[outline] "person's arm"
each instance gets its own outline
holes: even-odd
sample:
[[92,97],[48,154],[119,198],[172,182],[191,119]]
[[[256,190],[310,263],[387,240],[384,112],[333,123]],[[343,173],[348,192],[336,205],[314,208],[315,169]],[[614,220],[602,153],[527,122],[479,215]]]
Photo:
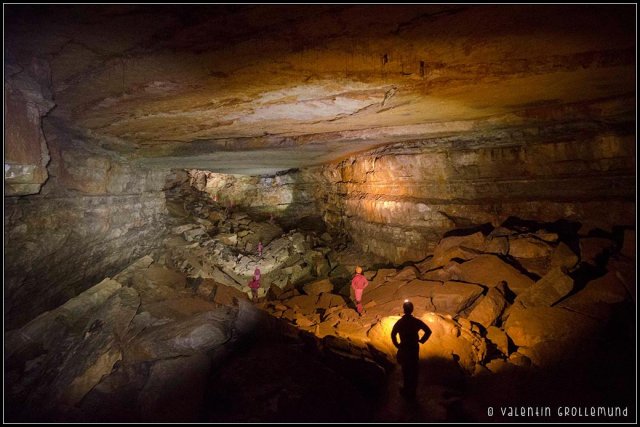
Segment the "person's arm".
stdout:
[[396,323],[393,328],[391,334],[391,338],[393,343],[396,348],[399,348],[400,346],[400,345],[397,340],[397,334],[399,333],[397,329],[397,323]]
[[366,277],[363,276],[364,280],[364,288],[366,288],[369,284],[368,279],[367,281]]
[[432,332],[428,326],[423,322],[421,320],[421,328],[423,331],[424,332],[422,337],[419,341],[423,344],[428,340]]

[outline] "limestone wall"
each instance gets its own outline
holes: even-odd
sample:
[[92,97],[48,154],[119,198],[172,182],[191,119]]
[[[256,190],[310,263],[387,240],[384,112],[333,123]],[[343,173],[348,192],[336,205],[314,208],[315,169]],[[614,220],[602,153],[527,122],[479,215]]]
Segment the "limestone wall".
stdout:
[[635,136],[623,124],[602,129],[590,123],[575,125],[564,123],[553,129],[549,127],[500,129],[459,136],[400,143],[355,155],[336,163],[304,169],[274,177],[233,177],[226,175],[192,172],[194,187],[219,196],[221,202],[233,201],[235,205],[244,209],[261,209],[293,223],[303,217],[313,215],[321,217],[331,230],[347,232],[356,244],[368,251],[397,263],[420,260],[427,256],[444,233],[452,229],[477,226],[487,223],[497,226],[510,217],[545,222],[564,220],[579,223],[584,234],[595,227],[610,231],[614,226],[632,226],[635,221]]
[[577,137],[534,140],[515,135],[503,144],[490,143],[478,146],[472,139],[447,139],[435,144],[424,141],[390,146],[348,158],[340,163],[306,171],[305,175],[317,179],[317,208],[331,227],[347,230],[355,242],[365,249],[398,262],[423,259],[443,234],[450,229],[492,223],[495,227],[511,216],[550,223],[561,219],[580,222],[585,231],[597,227],[607,230],[616,225],[633,225],[635,221],[635,136],[626,134],[596,133],[582,138]]
[[48,167],[49,179],[38,194],[20,197],[5,196],[5,326],[12,329],[44,311],[58,306],[104,277],[113,274],[136,258],[153,252],[165,231],[166,209],[163,188],[166,172],[142,169],[123,161],[90,143],[59,129],[49,128],[46,134],[52,160]]

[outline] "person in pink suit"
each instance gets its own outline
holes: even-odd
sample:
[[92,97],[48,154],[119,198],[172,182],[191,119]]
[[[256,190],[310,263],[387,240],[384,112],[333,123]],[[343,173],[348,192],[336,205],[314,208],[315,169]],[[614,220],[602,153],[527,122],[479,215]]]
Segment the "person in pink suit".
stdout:
[[259,241],[257,248],[258,252],[258,256],[261,257],[262,257],[263,247],[263,245],[261,241]]
[[355,275],[352,280],[351,285],[354,291],[357,311],[361,317],[363,313],[363,307],[361,302],[364,289],[369,285],[368,281],[364,275],[362,274],[363,270],[359,265],[355,269]]
[[261,273],[259,269],[260,268],[256,268],[252,279],[249,283],[249,287],[251,288],[252,295],[252,299],[255,303],[258,299],[258,289],[259,289],[261,285],[260,284]]

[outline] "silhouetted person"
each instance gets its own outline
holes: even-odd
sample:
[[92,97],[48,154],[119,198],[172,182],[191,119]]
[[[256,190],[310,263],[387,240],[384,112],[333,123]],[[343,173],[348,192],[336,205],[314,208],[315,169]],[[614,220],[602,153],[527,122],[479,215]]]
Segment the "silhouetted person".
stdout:
[[[404,385],[402,391],[402,395],[407,398],[411,398],[415,397],[419,373],[419,343],[424,344],[431,335],[431,331],[427,325],[419,319],[415,318],[412,314],[414,308],[412,302],[406,301],[403,305],[404,315],[395,324],[391,333],[391,338],[394,345],[398,350],[397,355],[397,359],[402,367],[403,373]],[[421,330],[425,331],[421,339],[418,338],[418,333]],[[400,336],[400,343],[398,343],[397,337],[398,333]]]

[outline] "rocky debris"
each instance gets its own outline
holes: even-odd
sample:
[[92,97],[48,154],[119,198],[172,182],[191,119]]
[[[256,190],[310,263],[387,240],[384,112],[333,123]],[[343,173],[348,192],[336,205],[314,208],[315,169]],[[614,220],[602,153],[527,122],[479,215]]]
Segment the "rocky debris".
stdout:
[[[196,194],[187,192],[182,194],[186,199],[185,206],[191,217],[185,218],[194,222],[175,226],[172,230],[172,236],[166,239],[165,246],[168,251],[165,264],[179,270],[191,278],[210,278],[221,284],[233,287],[242,292],[250,292],[247,285],[256,269],[261,270],[261,287],[258,291],[260,298],[269,295],[269,299],[292,297],[279,291],[291,285],[297,286],[304,284],[322,287],[313,292],[317,294],[333,290],[333,285],[329,288],[330,283],[312,285],[306,282],[319,282],[329,275],[336,278],[341,285],[351,276],[356,264],[371,265],[379,260],[339,240],[318,237],[314,231],[303,232],[293,229],[286,233],[279,227],[271,222],[253,218],[245,212],[232,212],[209,200],[204,200]],[[220,221],[209,221],[214,212],[220,213]],[[256,250],[259,240],[263,245],[262,257]],[[419,272],[415,268],[410,267],[414,278]],[[197,231],[207,228],[207,233]],[[350,289],[345,287],[346,296]]]
[[393,277],[393,280],[398,282],[405,281],[409,281],[418,278],[420,275],[420,271],[416,267],[412,266],[408,266],[404,268]]
[[575,294],[562,301],[558,306],[573,311],[593,317],[602,319],[606,319],[610,316],[612,308],[610,305],[622,302],[631,298],[623,284],[614,271],[611,271],[603,276],[587,283],[585,287]]
[[491,253],[499,255],[507,255],[509,252],[509,238],[505,236],[499,236],[489,235],[486,239],[484,245],[482,249],[484,253]]
[[[12,352],[14,358],[8,358],[10,369],[26,370],[23,374],[7,383],[7,394],[10,401],[20,401],[20,406],[25,412],[21,416],[30,419],[38,415],[51,414],[64,407],[71,407],[77,403],[106,375],[110,373],[115,363],[123,358],[121,343],[140,303],[137,292],[133,289],[120,286],[105,299],[90,303],[91,299],[97,295],[95,287],[86,295],[82,294],[75,298],[68,308],[81,301],[88,303],[82,310],[67,310],[64,322],[52,321],[46,331],[42,329],[35,335],[30,338],[32,350]],[[33,326],[28,325],[16,332],[34,331]],[[98,286],[103,289],[112,283],[104,281]]]
[[130,285],[133,277],[139,272],[148,268],[152,264],[154,263],[154,259],[151,256],[147,255],[140,258],[135,261],[130,265],[116,275],[113,279],[126,286]]
[[480,301],[469,314],[468,319],[471,321],[476,322],[482,325],[487,329],[492,326],[501,315],[508,303],[504,295],[506,291],[503,285],[499,285],[489,289],[486,295],[482,297]]
[[123,286],[118,282],[108,278],[77,296],[71,299],[57,309],[43,313],[20,329],[9,331],[5,334],[5,359],[9,359],[14,353],[21,353],[29,347],[36,346],[46,349],[55,344],[57,339],[64,334],[76,323],[78,319],[95,310],[106,301]]
[[517,347],[531,347],[544,342],[563,342],[568,341],[579,342],[586,341],[598,331],[599,324],[592,319],[583,315],[560,308],[552,307],[543,307],[521,308],[515,307],[510,313],[505,325],[504,330]]
[[201,279],[196,285],[195,291],[197,295],[202,297],[208,301],[211,297],[215,295],[215,292],[218,286],[218,284],[215,280],[211,279]]
[[[53,379],[60,394],[53,396],[47,410],[67,413],[69,405],[79,404],[84,410],[97,404],[98,396],[125,406],[126,402],[113,394],[127,390],[140,410],[151,420],[159,413],[166,419],[187,420],[202,403],[203,386],[199,378],[210,374],[208,361],[223,356],[241,329],[250,335],[257,315],[247,312],[249,289],[242,283],[245,273],[261,267],[264,284],[259,295],[269,297],[256,305],[277,320],[288,336],[304,337],[335,368],[377,388],[385,377],[384,367],[395,362],[396,349],[390,343],[390,329],[398,318],[405,298],[414,302],[414,314],[428,324],[434,334],[420,352],[422,360],[444,360],[461,368],[468,376],[553,365],[589,336],[599,333],[603,322],[611,316],[612,306],[631,298],[627,288],[633,277],[633,265],[624,255],[609,258],[609,272],[568,297],[574,286],[567,269],[577,267],[577,256],[554,235],[510,230],[508,235],[475,235],[443,239],[442,260],[455,251],[477,251],[468,260],[458,256],[433,269],[432,258],[398,269],[367,269],[370,286],[363,292],[364,314],[359,317],[348,296],[351,274],[345,266],[344,277],[333,277],[341,265],[333,265],[332,278],[313,279],[312,261],[338,262],[342,258],[355,260],[355,251],[341,252],[317,245],[313,235],[292,231],[270,241],[261,258],[231,248],[215,238],[219,226],[200,221],[175,230],[163,265],[155,264],[149,256],[141,259],[116,276],[122,283],[108,279],[20,332],[50,335],[47,340],[20,342],[21,334],[11,330],[6,336],[15,350],[9,353],[10,395],[13,400],[25,400],[25,389],[53,365],[63,367]],[[488,239],[494,242],[521,241],[516,260],[522,268],[538,262],[548,271],[537,283],[500,256],[486,252]],[[74,349],[85,358],[73,370],[58,349],[63,345]],[[221,220],[249,226],[253,220],[238,212]],[[185,241],[185,232],[211,227],[207,235],[195,234],[192,242]],[[45,396],[29,395],[27,401],[34,405]],[[175,382],[177,392],[157,392]],[[100,315],[111,305],[117,316]],[[201,208],[200,214],[210,216],[210,211]],[[243,229],[235,235],[244,238]]]
[[485,243],[485,239],[481,231],[473,234],[465,236],[454,236],[443,238],[438,244],[434,250],[433,257],[429,264],[429,269],[433,269],[445,265],[452,259],[456,258],[466,260],[473,258],[484,251]]
[[509,289],[516,294],[518,294],[533,285],[534,281],[495,255],[481,255],[471,260],[463,263],[459,264],[458,280],[480,284],[489,287],[494,287],[504,281]]
[[[489,236],[492,240],[501,239],[517,241],[515,255],[520,267],[538,265],[539,269],[531,272],[546,272],[537,282],[498,255],[478,252],[470,259],[449,259],[445,264],[433,269],[432,258],[428,258],[413,266],[409,265],[400,270],[388,269],[367,272],[371,280],[363,296],[364,316],[358,316],[350,301],[336,300],[336,305],[330,304],[330,298],[340,298],[327,288],[316,301],[309,295],[296,296],[290,292],[272,296],[278,300],[264,306],[265,310],[277,317],[319,337],[340,337],[359,347],[370,346],[385,354],[388,360],[394,361],[395,349],[391,345],[389,336],[395,314],[401,314],[403,300],[408,299],[414,303],[414,313],[438,331],[421,350],[421,358],[441,358],[454,361],[469,374],[492,371],[503,372],[540,366],[565,355],[554,354],[553,343],[559,342],[558,348],[567,349],[570,342],[579,343],[600,331],[600,326],[590,317],[598,317],[583,310],[589,317],[579,314],[584,305],[580,300],[622,301],[627,292],[614,272],[606,277],[607,284],[595,282],[567,298],[574,289],[573,280],[567,275],[570,268],[577,268],[578,258],[556,234],[542,230],[536,232],[511,230],[502,235]],[[455,249],[462,238],[449,238],[441,254]],[[486,240],[478,232],[471,240],[475,247],[486,249]],[[598,286],[602,295],[595,294]],[[349,281],[342,288],[349,289]],[[613,258],[610,263],[620,262]]]
[[572,291],[574,286],[573,279],[570,278],[562,268],[555,268],[532,286],[522,292],[517,296],[516,301],[521,303],[525,307],[547,306],[548,307],[553,305]]
[[480,286],[462,282],[448,281],[440,288],[434,289],[434,291],[430,296],[435,311],[439,313],[452,314],[457,314],[473,304],[474,301],[482,294],[484,289]]
[[486,337],[492,344],[496,346],[497,350],[507,357],[509,354],[509,339],[506,333],[501,329],[495,326],[488,326],[487,329]]
[[58,393],[51,401],[72,406],[79,402],[103,377],[111,372],[115,363],[122,358],[122,349],[118,343],[119,338],[124,337],[126,331],[138,308],[140,302],[137,292],[130,288],[123,288],[115,294],[96,312],[91,315],[87,322],[88,327],[82,336],[82,340],[75,340],[74,344],[66,349],[68,356],[62,366],[58,368],[59,374],[52,384],[50,388]]
[[328,279],[325,279],[318,281],[307,284],[303,286],[304,292],[308,295],[319,295],[326,292],[332,292],[334,288],[332,282]]
[[225,311],[210,311],[197,314],[185,320],[181,320],[150,328],[129,343],[128,360],[133,361],[139,361],[163,359],[181,356],[187,356],[199,352],[204,352],[222,345],[230,339],[231,333],[228,325],[229,319]]
[[560,242],[554,251],[551,257],[550,264],[550,268],[557,267],[563,267],[569,270],[573,269],[579,262],[579,258],[564,242]]
[[[108,279],[72,299],[62,306],[39,317],[21,329],[7,332],[7,343],[11,346],[6,354],[10,374],[7,386],[7,397],[16,409],[13,414],[20,419],[70,419],[84,403],[86,394],[94,390],[110,401],[119,401],[112,395],[127,388],[124,373],[141,372],[137,364],[145,363],[152,368],[136,378],[137,389],[132,391],[140,401],[134,412],[151,410],[161,404],[154,401],[153,391],[158,384],[173,384],[182,369],[187,379],[191,363],[178,364],[176,357],[193,357],[197,354],[217,354],[218,350],[225,347],[239,330],[248,331],[237,313],[242,310],[236,298],[234,308],[222,307],[188,295],[195,291],[185,288],[185,277],[162,266],[147,263],[148,258],[143,258],[116,276],[128,282],[130,287]],[[208,362],[198,365],[207,369],[196,371],[206,374],[210,366]],[[86,405],[101,405],[93,398],[89,398]],[[220,291],[225,285],[216,284],[216,298]],[[19,337],[28,340],[21,344]],[[202,396],[202,389],[195,394]]]
[[186,280],[185,276],[179,273],[159,265],[155,264],[150,266],[145,270],[142,271],[142,277],[147,283],[159,286],[165,286],[173,288],[180,291],[186,287]]
[[[553,249],[551,245],[544,240],[537,238],[539,236],[523,235],[518,235],[509,237],[509,250],[508,254],[516,258],[541,258],[549,256]],[[555,239],[557,239],[557,235],[555,235]]]

